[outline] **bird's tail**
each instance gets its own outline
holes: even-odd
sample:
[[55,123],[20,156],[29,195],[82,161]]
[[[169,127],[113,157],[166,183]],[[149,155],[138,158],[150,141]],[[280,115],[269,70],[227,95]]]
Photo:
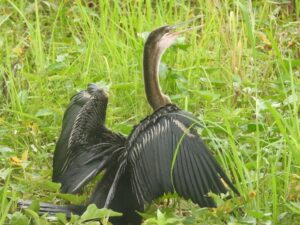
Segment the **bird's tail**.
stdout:
[[116,165],[111,167],[106,173],[102,179],[97,185],[89,201],[89,204],[96,204],[98,208],[103,208],[101,207],[109,208],[117,212],[121,212],[123,215],[119,217],[114,217],[110,218],[110,222],[115,225],[122,225],[127,224],[136,225],[140,225],[142,220],[141,216],[136,212],[144,210],[144,206],[139,204],[130,184],[130,176],[127,169],[120,174],[119,172],[120,168]]
[[[86,206],[80,205],[58,205],[47,203],[39,203],[39,214],[42,215],[47,213],[49,215],[56,215],[57,213],[61,213],[65,214],[67,218],[71,218],[71,214],[82,215],[86,208]],[[32,201],[28,200],[19,200],[17,204],[19,210],[20,209],[24,209],[29,208],[32,203]]]

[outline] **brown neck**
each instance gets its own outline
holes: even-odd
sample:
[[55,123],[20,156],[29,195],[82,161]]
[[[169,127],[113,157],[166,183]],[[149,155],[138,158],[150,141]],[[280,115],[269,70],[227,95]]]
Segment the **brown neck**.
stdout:
[[154,49],[154,51],[150,48],[153,46],[145,46],[144,53],[143,63],[144,69],[144,78],[145,90],[147,97],[149,103],[153,109],[154,110],[158,109],[158,108],[170,103],[172,103],[171,102],[168,96],[164,95],[161,91],[160,85],[159,82],[159,65],[161,57],[163,52],[158,49],[159,48]]

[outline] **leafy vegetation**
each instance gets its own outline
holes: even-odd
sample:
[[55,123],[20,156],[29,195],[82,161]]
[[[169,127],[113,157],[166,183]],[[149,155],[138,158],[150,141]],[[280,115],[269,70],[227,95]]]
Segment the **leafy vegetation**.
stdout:
[[[191,203],[172,196],[170,201],[165,197],[151,204],[143,216],[146,224],[300,224],[300,120],[299,116],[300,94],[300,5],[298,0],[251,1],[241,0],[157,1],[145,0],[111,1],[107,0],[95,1],[50,1],[0,0],[0,204],[0,223],[23,224],[50,224],[54,222],[45,216],[37,216],[36,206],[21,212],[16,209],[17,199],[32,199],[60,204],[83,202],[89,194],[91,187],[81,196],[59,194],[59,185],[51,182],[52,155],[60,129],[63,113],[72,95],[92,82],[102,82],[110,87],[107,126],[128,135],[133,125],[152,112],[144,95],[142,72],[142,50],[146,33],[163,24],[175,24],[202,13],[203,17],[197,25],[204,24],[203,29],[185,34],[178,44],[165,53],[161,66],[161,82],[164,90],[179,107],[192,112],[200,118],[203,128],[200,132],[222,166],[234,181],[241,194],[227,201],[215,195],[219,206],[216,210],[202,209]],[[109,213],[90,207],[88,212],[80,218],[73,218],[70,223],[79,224],[97,215],[102,218]],[[66,224],[66,219],[59,214],[55,223]]]

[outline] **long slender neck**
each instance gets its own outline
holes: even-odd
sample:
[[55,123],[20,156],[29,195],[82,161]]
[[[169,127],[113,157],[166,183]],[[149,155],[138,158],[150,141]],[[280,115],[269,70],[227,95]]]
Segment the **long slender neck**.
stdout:
[[153,48],[155,49],[150,48],[153,46],[145,46],[144,53],[143,63],[144,73],[144,80],[145,90],[147,97],[149,103],[153,109],[154,110],[158,109],[158,108],[170,103],[171,103],[169,97],[162,93],[159,82],[159,65],[161,57],[164,51],[162,51],[158,48]]

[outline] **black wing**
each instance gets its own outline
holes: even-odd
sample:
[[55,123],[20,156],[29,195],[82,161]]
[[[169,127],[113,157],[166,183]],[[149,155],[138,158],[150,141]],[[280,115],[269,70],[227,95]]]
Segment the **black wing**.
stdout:
[[179,110],[171,112],[159,116],[155,115],[148,119],[147,125],[142,128],[136,127],[139,133],[134,139],[130,139],[131,146],[129,150],[130,156],[130,162],[132,169],[132,185],[135,192],[140,203],[150,202],[154,199],[166,193],[171,193],[175,191],[185,199],[189,199],[203,207],[216,207],[212,198],[208,196],[208,192],[221,193],[225,193],[228,191],[221,179],[223,179],[234,192],[239,193],[237,191],[221,168],[198,135],[194,127],[197,119],[190,114]]
[[52,181],[57,182],[59,178],[62,168],[67,156],[67,151],[69,144],[69,140],[73,127],[75,120],[83,106],[89,101],[92,96],[92,93],[96,91],[98,88],[94,86],[90,85],[90,90],[85,90],[81,91],[72,97],[71,101],[67,109],[64,114],[62,128],[60,136],[56,145],[53,161],[53,172]]
[[[100,89],[95,85],[89,85],[88,91],[87,91],[90,96],[79,110],[73,110],[74,105],[76,105],[76,100],[67,110],[64,119],[70,123],[64,122],[66,128],[69,128],[66,133],[63,128],[62,134],[63,144],[61,144],[59,140],[55,153],[59,156],[61,154],[63,160],[59,162],[61,166],[56,181],[62,183],[62,192],[74,193],[78,192],[81,188],[101,171],[107,167],[111,161],[116,160],[124,148],[125,137],[109,130],[104,126],[106,109],[108,97],[105,91]],[[80,92],[78,95],[80,96],[84,93],[86,96],[86,92]],[[75,100],[79,98],[76,95]],[[57,156],[54,160],[59,158]]]

